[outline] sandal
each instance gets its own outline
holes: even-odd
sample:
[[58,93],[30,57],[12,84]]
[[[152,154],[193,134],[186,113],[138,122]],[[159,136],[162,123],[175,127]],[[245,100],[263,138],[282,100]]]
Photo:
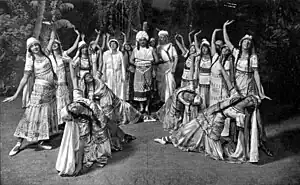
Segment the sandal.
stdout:
[[9,153],[9,156],[13,156],[17,154],[20,150],[22,143],[21,142],[17,142],[17,143],[12,149]]

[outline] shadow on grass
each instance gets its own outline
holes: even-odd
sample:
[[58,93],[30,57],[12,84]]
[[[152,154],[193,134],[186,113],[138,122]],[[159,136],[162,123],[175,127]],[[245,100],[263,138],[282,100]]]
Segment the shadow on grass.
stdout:
[[273,152],[274,153],[274,157],[269,157],[262,153],[260,163],[259,161],[258,165],[262,165],[274,162],[274,161],[278,161],[283,159],[286,158],[294,156],[299,156],[300,152],[300,147],[299,143],[300,139],[300,128],[297,128],[297,129],[285,131],[276,134],[268,139],[268,145]]

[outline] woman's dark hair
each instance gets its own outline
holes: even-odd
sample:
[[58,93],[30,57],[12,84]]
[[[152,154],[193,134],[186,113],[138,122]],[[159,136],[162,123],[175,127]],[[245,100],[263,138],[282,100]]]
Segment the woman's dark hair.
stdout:
[[[200,49],[200,58],[199,62],[201,62],[203,56],[202,49],[203,47],[207,47],[208,49],[208,54],[210,58],[211,62],[212,60],[211,51],[209,47],[209,45],[205,44],[203,44]],[[200,66],[199,65],[199,67],[200,67]]]
[[[92,75],[89,73],[85,73],[82,78],[83,78],[85,87],[84,92],[84,98],[88,98],[88,94],[89,90],[88,85],[85,79],[85,77],[88,75]],[[95,90],[95,85],[96,87],[95,83],[95,80],[92,81],[93,93]]]
[[[39,49],[42,54],[43,55],[48,59],[51,67],[51,70],[53,74],[53,77],[56,81],[58,78],[55,72],[54,71],[54,70],[51,60],[45,53],[42,49],[41,45],[39,44],[38,43]],[[36,59],[33,53],[30,48],[32,47],[28,48],[28,52],[29,52],[32,58],[33,62],[33,66],[34,66],[35,60]],[[56,60],[55,61],[56,63]]]
[[[247,68],[247,72],[250,72],[250,59],[252,55],[253,41],[254,40],[251,40],[251,44],[249,49],[249,53],[247,61],[248,61]],[[235,70],[236,68],[236,67],[240,58],[241,58],[242,50],[242,43],[247,39],[243,39],[241,42],[240,46],[239,47],[239,51],[234,67]]]

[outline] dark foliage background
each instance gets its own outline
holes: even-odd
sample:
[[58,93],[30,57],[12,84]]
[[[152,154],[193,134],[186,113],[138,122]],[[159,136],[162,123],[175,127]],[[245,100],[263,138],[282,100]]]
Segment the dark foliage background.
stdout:
[[[223,23],[230,18],[236,20],[234,24],[230,25],[228,32],[232,41],[236,47],[240,38],[247,33],[254,35],[256,50],[259,56],[261,78],[267,95],[280,104],[288,104],[299,105],[300,81],[300,63],[299,59],[300,53],[300,0],[267,0],[261,1],[213,0],[171,0],[169,8],[163,9],[153,8],[153,1],[147,0],[88,0],[84,1],[71,1],[75,8],[66,11],[58,12],[59,18],[67,20],[87,36],[87,41],[94,39],[95,35],[94,29],[97,28],[110,33],[120,39],[120,31],[124,31],[130,39],[134,41],[134,33],[131,28],[140,29],[142,21],[147,21],[151,24],[152,35],[157,35],[155,28],[168,30],[172,36],[176,33],[180,33],[186,37],[191,29],[202,30],[201,36],[211,40],[212,31],[216,28],[222,28]],[[0,75],[1,89],[11,86],[17,86],[22,75],[24,62],[26,39],[32,35],[37,14],[37,9],[32,6],[32,1],[28,0],[22,1],[8,0],[4,2],[1,0],[0,31]],[[77,36],[67,25],[59,30],[59,35],[65,49],[69,48]],[[49,11],[53,10],[53,2],[47,0],[45,19],[49,18]],[[49,36],[47,29],[43,28],[40,38],[46,41]],[[57,1],[57,4],[69,1]],[[217,35],[221,40],[223,35]]]

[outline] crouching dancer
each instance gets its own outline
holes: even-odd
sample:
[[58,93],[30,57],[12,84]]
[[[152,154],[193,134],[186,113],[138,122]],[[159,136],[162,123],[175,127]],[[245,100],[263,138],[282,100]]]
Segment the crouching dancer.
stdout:
[[124,133],[120,128],[106,117],[98,105],[87,99],[82,98],[80,91],[74,90],[74,101],[65,107],[62,111],[62,117],[66,124],[57,160],[56,164],[56,168],[60,176],[75,176],[81,173],[84,167],[88,168],[95,164],[99,167],[104,167],[107,163],[108,159],[111,155],[112,148],[122,148],[121,143],[128,142],[134,138],[134,137]]
[[[229,117],[236,120],[236,124],[242,136],[241,135],[241,139],[243,136],[245,113],[245,108],[253,106],[257,106],[259,102],[258,98],[252,95],[243,98],[239,96],[233,96],[207,108],[199,113],[198,117],[183,125],[169,136],[155,139],[154,141],[158,142],[162,144],[172,143],[176,147],[184,151],[199,152],[203,152],[214,159],[219,160],[232,159],[233,152],[229,150],[227,145],[222,145],[221,134],[224,127],[225,119]],[[243,154],[243,156],[247,156],[243,140],[240,139],[242,147],[240,147]],[[250,136],[257,140],[257,130],[252,133],[256,133]],[[256,144],[256,150],[258,147]]]

